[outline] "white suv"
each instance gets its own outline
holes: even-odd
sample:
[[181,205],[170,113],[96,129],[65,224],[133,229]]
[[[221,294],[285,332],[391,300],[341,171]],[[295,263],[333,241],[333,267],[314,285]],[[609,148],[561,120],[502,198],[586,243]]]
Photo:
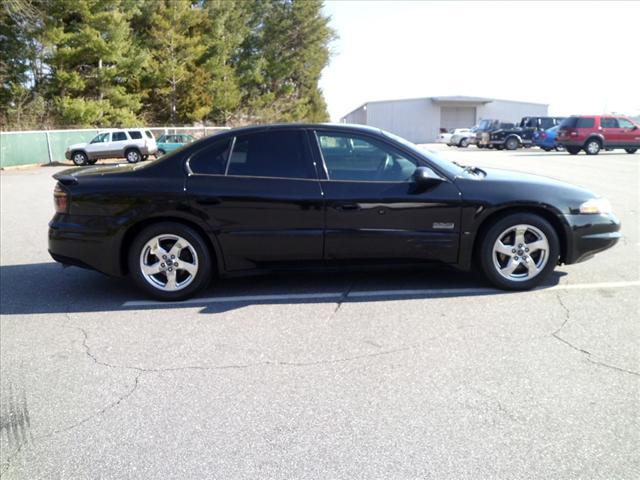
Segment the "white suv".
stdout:
[[98,159],[124,157],[130,163],[136,163],[147,159],[149,155],[157,154],[157,146],[154,136],[149,130],[133,128],[131,129],[115,129],[101,132],[90,142],[70,145],[66,150],[65,157],[73,161],[75,165],[95,164]]

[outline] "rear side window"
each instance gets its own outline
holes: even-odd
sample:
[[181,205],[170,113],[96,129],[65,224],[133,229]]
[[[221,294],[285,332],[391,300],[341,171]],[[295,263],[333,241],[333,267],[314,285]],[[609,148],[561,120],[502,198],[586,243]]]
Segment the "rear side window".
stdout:
[[142,136],[141,132],[137,131],[129,131],[128,133],[132,140],[133,139],[141,139],[142,137]]
[[575,128],[590,128],[594,127],[594,118],[592,117],[579,117],[581,118],[577,118],[577,120]]
[[148,129],[147,131],[145,131],[146,136],[151,139],[153,139],[154,138],[152,134]]
[[316,177],[315,171],[310,158],[303,131],[283,131],[269,132],[263,132],[239,136],[236,139],[232,154],[229,162],[228,175],[287,178],[311,179]]
[[230,138],[210,144],[192,155],[189,161],[189,166],[193,173],[199,174],[220,175],[224,175],[231,142]]
[[618,128],[618,120],[614,118],[607,117],[605,118],[601,118],[601,127],[604,128]]
[[112,135],[112,141],[123,141],[127,139],[126,134],[123,132],[114,132]]

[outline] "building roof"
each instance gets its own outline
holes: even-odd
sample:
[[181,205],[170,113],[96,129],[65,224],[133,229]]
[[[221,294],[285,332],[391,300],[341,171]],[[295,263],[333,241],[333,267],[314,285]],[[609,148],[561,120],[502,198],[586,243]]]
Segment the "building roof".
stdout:
[[494,101],[498,101],[514,103],[520,103],[536,105],[550,105],[543,103],[500,99],[484,97],[479,97],[455,95],[456,96],[443,96],[423,97],[419,97],[400,99],[393,99],[369,101],[362,104],[355,109],[342,116],[341,119],[345,119],[349,115],[363,108],[370,104],[422,100],[430,100],[437,104],[450,103],[467,104],[471,105],[486,104]]

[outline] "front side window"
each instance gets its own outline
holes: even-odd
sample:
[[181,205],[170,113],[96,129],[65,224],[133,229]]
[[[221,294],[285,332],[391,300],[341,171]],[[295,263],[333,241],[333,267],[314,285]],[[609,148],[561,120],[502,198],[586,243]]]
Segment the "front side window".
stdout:
[[609,117],[607,117],[601,119],[601,127],[604,128],[618,128],[618,123],[617,119]]
[[231,142],[230,138],[213,143],[193,154],[189,160],[189,166],[192,172],[197,174],[220,175],[224,175]]
[[617,119],[620,128],[630,129],[634,127],[634,124],[630,121],[626,119],[622,118],[618,118],[620,119]]
[[114,132],[112,137],[112,141],[116,142],[117,141],[125,141],[127,138],[125,133],[123,132]]
[[100,134],[95,137],[94,138],[91,142],[92,144],[97,143],[103,143],[109,141],[109,135],[111,135],[107,132]]
[[229,162],[228,175],[267,177],[309,179],[316,178],[315,171],[310,159],[303,131],[287,131],[263,132],[237,136]]
[[410,181],[417,167],[416,162],[393,148],[380,142],[350,134],[317,132],[317,137],[330,180],[355,181],[386,181],[401,182]]

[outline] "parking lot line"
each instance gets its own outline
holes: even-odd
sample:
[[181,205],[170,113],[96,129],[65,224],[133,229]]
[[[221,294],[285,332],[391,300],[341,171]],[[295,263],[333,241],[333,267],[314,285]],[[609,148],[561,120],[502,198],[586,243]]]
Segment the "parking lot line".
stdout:
[[[145,300],[128,301],[123,303],[122,307],[137,307],[171,305],[199,305],[213,303],[231,303],[254,302],[313,300],[348,298],[402,297],[408,296],[455,295],[466,295],[498,293],[503,291],[490,288],[434,288],[430,289],[409,289],[354,291],[345,294],[341,292],[322,292],[316,293],[294,294],[246,295],[211,297],[189,299],[184,301],[168,302]],[[633,287],[640,286],[640,280],[634,281],[606,282],[558,285],[550,287],[539,287],[533,291],[540,292],[564,290],[612,289]]]

